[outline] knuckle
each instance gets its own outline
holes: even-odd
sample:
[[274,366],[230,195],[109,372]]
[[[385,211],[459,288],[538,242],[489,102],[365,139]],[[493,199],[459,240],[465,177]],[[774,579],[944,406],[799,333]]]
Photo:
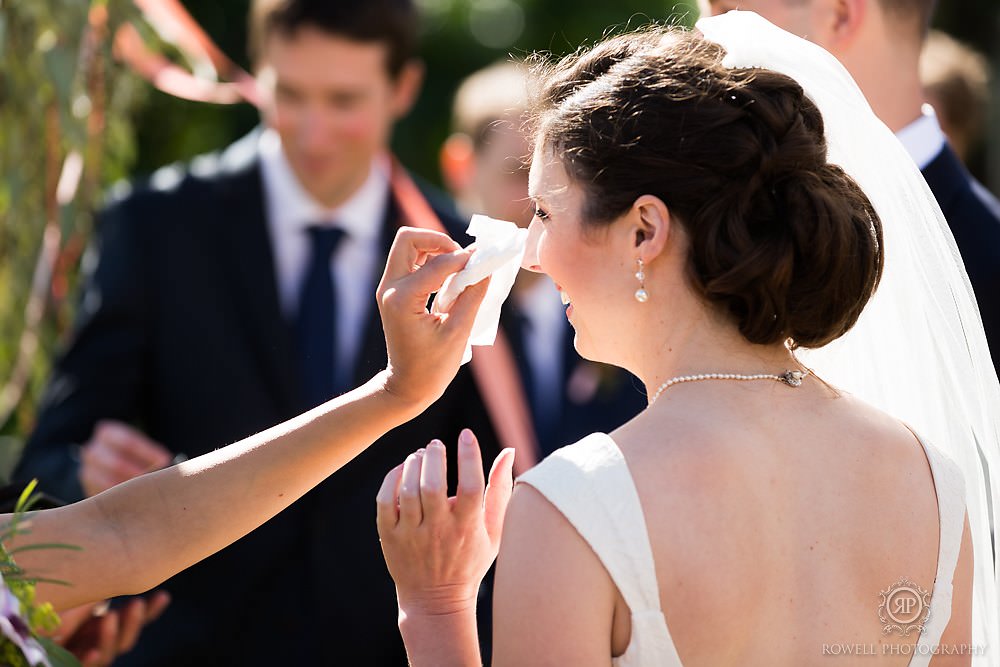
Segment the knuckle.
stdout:
[[379,296],[379,301],[384,308],[395,308],[400,300],[399,291],[396,285],[389,286],[384,289]]

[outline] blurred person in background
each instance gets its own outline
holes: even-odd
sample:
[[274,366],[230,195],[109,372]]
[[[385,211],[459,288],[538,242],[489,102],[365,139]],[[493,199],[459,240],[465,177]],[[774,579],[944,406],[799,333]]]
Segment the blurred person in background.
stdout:
[[839,59],[855,79],[877,116],[896,134],[920,168],[948,221],[976,294],[995,368],[1000,361],[1000,202],[968,173],[946,138],[932,107],[927,105],[920,76],[920,60],[937,0],[703,0],[698,1],[703,17],[737,9],[753,11],[791,33],[817,43]]
[[925,43],[920,60],[920,75],[927,99],[936,112],[940,125],[956,155],[967,165],[974,151],[981,147],[986,125],[990,94],[989,87],[990,72],[986,57],[944,32],[932,29]]
[[[538,460],[594,431],[608,432],[627,422],[646,406],[646,396],[639,380],[623,369],[583,359],[574,348],[574,333],[555,285],[543,274],[522,270],[518,275],[509,299],[505,302],[501,320],[518,364],[522,383],[529,405],[539,451]],[[479,213],[529,227],[535,210],[528,196],[528,171],[531,153],[524,123],[528,106],[527,75],[524,63],[503,60],[475,72],[462,81],[454,97],[452,112],[453,133],[447,138],[440,151],[441,172],[448,189],[465,214]],[[492,604],[493,570],[486,575],[480,594],[478,621],[480,646],[485,663],[490,660],[492,640]]]
[[[131,478],[256,433],[315,406],[371,377],[387,363],[382,324],[372,298],[395,229],[405,217],[392,187],[398,174],[388,151],[392,126],[411,108],[424,73],[416,55],[419,15],[410,0],[255,0],[250,12],[251,56],[264,102],[263,127],[216,155],[196,159],[189,170],[169,167],[120,197],[103,212],[74,336],[56,367],[17,474],[21,479],[40,478],[40,489],[69,502],[94,495]],[[467,366],[443,397],[418,418],[390,433],[274,521],[163,585],[173,603],[141,636],[136,648],[115,664],[153,666],[316,664],[404,665],[406,657],[397,631],[394,588],[381,560],[371,501],[387,468],[427,436],[476,426],[495,450],[492,427]],[[460,235],[461,227],[445,200],[431,204],[443,224]]]
[[[639,381],[622,369],[585,360],[573,349],[573,331],[566,318],[558,291],[547,276],[522,270],[518,276],[510,299],[506,302],[503,321],[519,365],[542,458],[592,432],[612,430],[628,421],[646,406],[646,397]],[[441,149],[441,170],[448,188],[465,214],[479,213],[513,222],[526,229],[535,213],[528,197],[528,172],[530,149],[523,124],[527,107],[527,77],[524,63],[501,61],[471,74],[458,86],[453,105],[452,122],[454,130]]]

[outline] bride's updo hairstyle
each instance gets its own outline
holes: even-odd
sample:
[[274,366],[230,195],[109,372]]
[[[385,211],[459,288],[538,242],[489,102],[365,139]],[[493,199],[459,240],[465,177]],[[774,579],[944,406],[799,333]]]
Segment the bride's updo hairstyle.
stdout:
[[822,116],[794,79],[764,69],[728,69],[722,65],[725,50],[696,33],[672,28],[657,27],[614,37],[552,65],[540,64],[532,119],[535,141],[560,159],[569,176],[585,192],[584,225],[606,225],[628,211],[638,197],[647,193],[661,198],[690,239],[689,278],[701,297],[732,315],[743,336],[752,343],[771,344],[791,339],[794,346],[818,347],[840,337],[853,326],[880,280],[883,263],[880,221],[861,188],[839,167],[828,163]]

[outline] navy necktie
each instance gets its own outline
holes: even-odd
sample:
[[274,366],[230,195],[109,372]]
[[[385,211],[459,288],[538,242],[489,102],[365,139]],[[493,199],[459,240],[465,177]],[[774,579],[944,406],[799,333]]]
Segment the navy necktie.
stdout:
[[[531,347],[534,325],[531,318],[519,308],[515,308],[512,317],[514,333],[517,338],[521,351],[517,359],[531,413],[537,439],[542,450],[547,454],[554,449],[551,445],[557,435],[558,421],[563,407],[560,390],[563,384],[562,378],[556,379],[554,395],[551,379],[542,377],[546,370],[537,366],[538,360],[532,358]],[[560,339],[557,348],[548,351],[551,354],[563,355]]]
[[333,282],[330,264],[333,254],[344,235],[344,231],[338,228],[322,226],[312,226],[307,229],[311,243],[310,262],[300,290],[298,309],[295,331],[298,345],[301,378],[306,409],[314,407],[333,397],[338,389],[335,385],[335,358],[337,347],[336,325],[336,292]]

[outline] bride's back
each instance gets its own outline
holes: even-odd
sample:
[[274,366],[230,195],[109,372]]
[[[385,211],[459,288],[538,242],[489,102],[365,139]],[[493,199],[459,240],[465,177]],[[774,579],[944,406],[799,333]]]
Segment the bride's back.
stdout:
[[[651,543],[663,612],[683,665],[812,665],[859,651],[868,665],[907,665],[917,636],[883,635],[879,595],[905,578],[929,593],[934,589],[940,530],[934,480],[923,446],[906,427],[811,377],[796,389],[770,380],[678,382],[693,373],[770,374],[798,368],[785,345],[819,349],[850,331],[879,283],[885,259],[880,218],[866,194],[828,155],[823,116],[799,84],[786,75],[760,68],[725,66],[725,52],[695,36],[657,30],[612,39],[559,64],[542,81],[530,182],[538,209],[525,264],[548,274],[564,294],[580,354],[626,368],[643,380],[656,402],[614,435],[633,474]],[[513,500],[496,580],[501,637],[523,637],[528,650],[550,639],[546,623],[506,620],[530,606],[515,596],[530,596],[531,621],[557,619],[578,645],[548,648],[566,665],[607,650],[598,641],[618,587],[613,567],[636,571],[647,558],[622,552],[645,544],[594,545],[584,533],[608,542],[618,539],[603,523],[636,519],[635,503],[615,497],[599,502],[591,482],[620,464],[611,451],[590,460],[585,446],[540,465],[525,480],[552,504],[528,492]],[[964,553],[956,579],[954,616],[941,643],[968,642],[971,557]],[[612,654],[620,655],[629,647],[631,610],[660,645],[669,644],[655,628],[655,609],[627,609],[620,591],[613,615]],[[522,656],[500,640],[501,664],[526,664]],[[631,489],[616,475],[608,488]]]
[[[933,589],[939,546],[938,506],[932,472],[921,444],[905,426],[849,396],[838,396],[814,380],[795,391],[779,384],[714,381],[689,384],[661,397],[658,411],[649,411],[615,433],[637,487],[654,556],[662,606],[683,665],[792,665],[813,664],[833,656],[863,654],[866,664],[906,665],[919,632],[884,635],[879,613],[880,594],[904,577],[929,593]],[[629,638],[628,616],[618,601],[612,645],[621,653]]]

